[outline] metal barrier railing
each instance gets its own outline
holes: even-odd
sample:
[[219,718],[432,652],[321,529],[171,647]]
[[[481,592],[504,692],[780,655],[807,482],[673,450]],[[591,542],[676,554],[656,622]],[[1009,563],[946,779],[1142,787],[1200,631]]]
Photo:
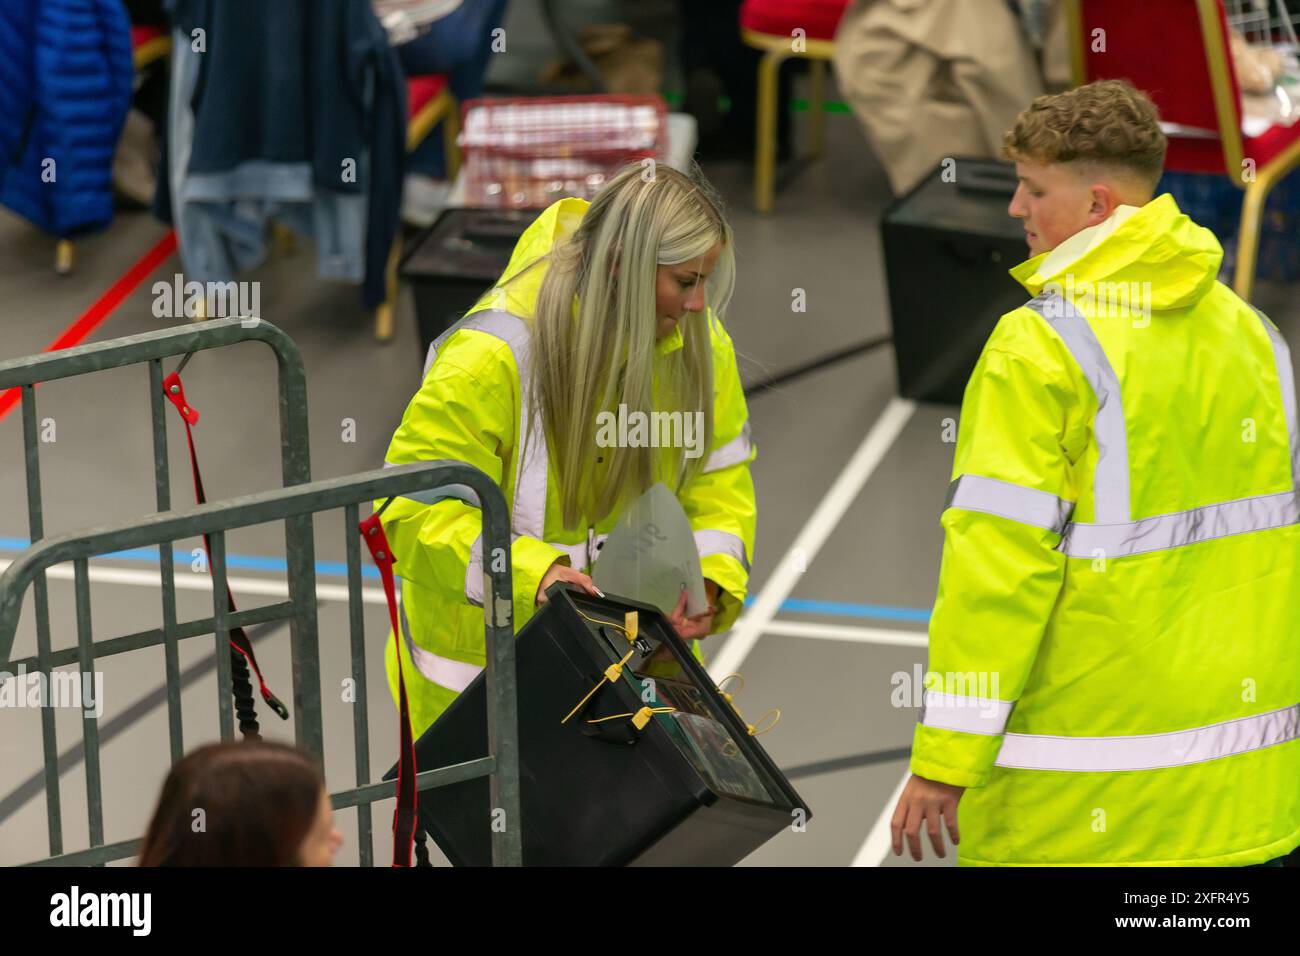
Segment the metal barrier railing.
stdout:
[[[312,550],[313,543],[289,530],[291,525],[310,529],[314,513],[343,508],[347,553],[351,664],[356,690],[354,722],[356,787],[331,794],[334,808],[357,807],[361,865],[374,862],[369,805],[396,795],[396,781],[370,782],[359,534],[359,503],[459,485],[470,486],[481,502],[485,549],[510,548],[509,516],[502,491],[484,473],[462,462],[434,461],[393,467],[210,503],[182,513],[161,513],[89,530],[71,532],[36,542],[13,561],[0,579],[0,671],[37,670],[49,676],[50,668],[77,664],[83,684],[91,686],[95,660],[206,634],[215,635],[221,739],[234,739],[229,639],[230,628],[273,620],[306,621],[302,608],[311,608],[311,628],[296,635],[293,673],[297,726],[314,728],[314,738],[299,744],[323,760],[314,566],[298,549]],[[88,560],[128,548],[167,547],[171,541],[204,534],[210,536],[213,616],[181,623],[166,621],[163,627],[98,641],[92,636]],[[504,811],[507,827],[492,830],[493,861],[498,865],[520,865],[522,855],[512,583],[509,561],[497,572],[492,563],[485,563],[486,674],[488,697],[488,754],[483,758],[418,773],[415,786],[421,790],[489,775],[492,806]],[[288,549],[289,601],[231,613],[226,600],[226,531],[273,521],[285,521]],[[25,594],[30,586],[41,587],[47,568],[70,561],[74,565],[77,647],[51,652],[47,638],[34,658],[10,659]],[[98,726],[93,700],[82,710],[90,849],[64,854],[60,819],[51,828],[51,858],[35,862],[47,865],[95,865],[136,855],[140,839],[104,845]],[[57,758],[46,747],[46,780],[58,785]],[[169,660],[168,687],[174,685]]]
[[[271,323],[252,317],[231,317],[157,331],[0,362],[0,391],[20,388],[30,541],[37,544],[45,535],[39,459],[40,446],[35,391],[36,384],[148,362],[153,443],[156,505],[159,513],[172,509],[162,360],[249,341],[263,341],[272,351],[277,361],[282,474],[285,487],[311,481],[305,375],[301,352],[290,337]],[[296,696],[300,686],[319,696],[319,665],[316,643],[316,605],[310,601],[297,605],[289,619],[295,687],[294,715],[296,743],[310,752],[321,753],[322,728]],[[163,627],[171,758],[174,763],[184,752],[180,703],[180,671],[176,642],[183,635],[177,622],[173,553],[170,541],[160,543]],[[61,813],[54,713],[43,707],[41,719],[45,766],[45,790],[51,855],[62,854]],[[310,515],[290,517],[285,527],[290,590],[314,589],[314,550]],[[34,584],[37,660],[42,667],[51,660],[48,591],[43,573]],[[248,623],[267,619],[254,616]]]

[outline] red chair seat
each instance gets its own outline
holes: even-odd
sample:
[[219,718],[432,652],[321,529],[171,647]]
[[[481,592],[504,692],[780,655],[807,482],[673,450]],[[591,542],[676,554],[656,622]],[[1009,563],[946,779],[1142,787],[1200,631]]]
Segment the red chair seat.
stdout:
[[[1240,175],[1242,170],[1230,171],[1226,169],[1221,143],[1217,136],[1212,139],[1195,139],[1170,136],[1165,165],[1167,169],[1180,172]],[[1253,160],[1259,169],[1300,138],[1300,122],[1292,127],[1274,126],[1258,137],[1243,137],[1243,156]]]
[[441,94],[447,87],[448,80],[445,74],[430,74],[408,77],[407,82],[408,120],[413,118],[431,101]]
[[744,0],[740,13],[740,28],[760,33],[789,37],[795,28],[805,29],[807,39],[833,40],[839,21],[850,0]]
[[131,30],[132,49],[138,49],[145,44],[153,40],[166,35],[165,31],[162,27],[145,25],[132,25]]

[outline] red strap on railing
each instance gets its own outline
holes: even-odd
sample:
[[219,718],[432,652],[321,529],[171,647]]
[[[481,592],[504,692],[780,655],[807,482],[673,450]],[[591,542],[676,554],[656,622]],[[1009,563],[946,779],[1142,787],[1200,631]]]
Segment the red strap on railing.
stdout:
[[[177,409],[185,425],[195,490],[196,502],[201,505],[207,503],[191,429],[198,421],[200,412],[187,402],[178,371],[163,378],[164,395]],[[242,627],[230,628],[229,636],[231,647],[245,657],[258,681],[261,695],[267,705],[282,719],[289,719],[288,708],[275,696],[266,683],[258,665],[251,643]],[[203,543],[209,574],[211,574],[211,565],[208,535],[203,534]],[[226,593],[229,610],[233,612],[237,610],[230,588],[227,583]]]
[[[413,734],[407,692],[405,688],[400,644],[395,648],[398,670],[400,744],[397,783],[397,804],[394,816],[394,836],[393,867],[409,867],[415,832],[417,795],[415,781],[416,767]],[[400,635],[393,569],[395,561],[377,512],[360,522],[359,530],[381,575],[389,612],[394,642],[400,641]]]
[[[400,742],[397,788],[397,806],[394,817],[394,836],[393,867],[409,867],[416,829],[416,768],[413,733],[399,647],[398,647]],[[400,633],[396,600],[393,556],[377,513],[359,523],[359,530],[381,574],[395,641]],[[206,499],[191,430],[200,417],[198,411],[186,400],[179,373],[174,371],[163,380],[164,394],[176,408],[185,424],[197,504],[205,504]],[[245,656],[257,677],[264,700],[283,720],[288,718],[288,710],[270,690],[263,679],[250,643],[241,627],[230,631],[230,646]],[[227,598],[231,612],[236,610],[232,594],[227,586]],[[205,554],[209,554],[208,536],[203,535]]]

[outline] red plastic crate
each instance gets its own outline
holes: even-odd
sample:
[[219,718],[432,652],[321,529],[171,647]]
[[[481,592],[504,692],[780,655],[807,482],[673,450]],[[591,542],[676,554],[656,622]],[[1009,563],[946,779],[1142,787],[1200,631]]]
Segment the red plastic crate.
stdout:
[[585,95],[581,96],[469,100],[463,104],[460,138],[467,206],[482,208],[542,208],[567,195],[591,199],[622,166],[649,158],[662,161],[667,153],[667,111],[661,96]]

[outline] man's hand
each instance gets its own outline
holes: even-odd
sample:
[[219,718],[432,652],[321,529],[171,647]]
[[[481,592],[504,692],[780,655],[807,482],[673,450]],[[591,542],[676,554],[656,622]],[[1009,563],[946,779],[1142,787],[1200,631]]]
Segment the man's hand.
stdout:
[[946,822],[950,839],[954,845],[960,843],[956,808],[965,788],[935,781],[912,774],[901,795],[891,822],[893,849],[895,856],[901,856],[904,833],[906,835],[912,858],[918,862],[922,860],[922,844],[919,831],[923,821],[936,854],[940,859],[946,856],[941,831],[941,819]]
[[558,580],[574,584],[595,596],[604,597],[603,593],[597,589],[589,576],[566,565],[558,559],[550,567],[541,580],[536,597],[537,606],[547,603],[546,589],[553,583]]

